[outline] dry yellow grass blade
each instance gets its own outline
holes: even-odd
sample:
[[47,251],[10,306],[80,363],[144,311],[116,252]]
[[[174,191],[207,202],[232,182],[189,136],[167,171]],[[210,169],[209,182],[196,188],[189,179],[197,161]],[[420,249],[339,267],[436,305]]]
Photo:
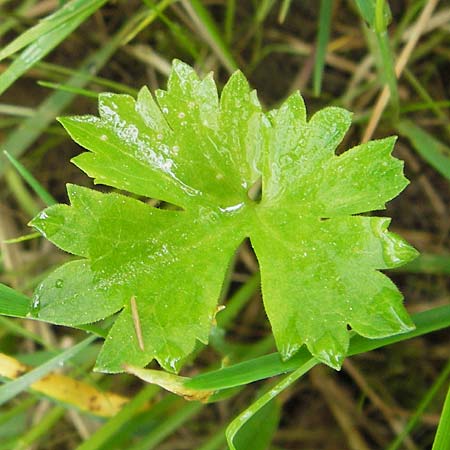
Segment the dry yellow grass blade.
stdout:
[[[111,417],[118,413],[130,398],[109,392],[102,392],[90,385],[86,383],[61,374],[51,373],[30,386],[32,390],[60,402],[72,405],[82,411],[87,412],[100,417]],[[0,352],[0,376],[10,379],[16,379],[33,368],[23,364],[16,359]]]

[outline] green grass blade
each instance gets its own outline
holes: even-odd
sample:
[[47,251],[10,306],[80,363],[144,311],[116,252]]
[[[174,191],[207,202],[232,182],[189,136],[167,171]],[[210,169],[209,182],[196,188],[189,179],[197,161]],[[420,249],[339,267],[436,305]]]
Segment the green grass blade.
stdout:
[[[442,115],[442,108],[450,108],[450,100],[436,101],[432,100],[430,101],[411,103],[404,106],[399,110],[404,113],[417,111],[431,109],[441,116],[441,117],[445,119],[445,115]],[[406,78],[408,78],[408,72],[406,69],[404,73]]]
[[50,350],[54,350],[53,347],[40,336],[37,334],[30,331],[26,328],[18,321],[10,318],[4,317],[0,315],[0,326],[3,330],[7,330],[10,334],[28,339],[35,342],[39,344],[44,348],[46,348]]
[[98,0],[73,0],[68,2],[61,8],[54,13],[42,20],[36,25],[22,34],[12,42],[5,47],[0,52],[0,61],[13,54],[39,39],[44,35],[54,30],[62,25],[69,25],[75,20],[82,20],[100,7],[106,1]]
[[388,24],[390,22],[391,16],[389,5],[385,0],[355,0],[355,3],[358,9],[363,20],[367,23],[370,28],[374,29],[377,27],[380,29],[385,28]]
[[355,3],[359,10],[361,16],[369,26],[374,26],[375,16],[375,2],[372,0],[355,0]]
[[[3,148],[6,148],[11,155],[17,158],[30,146],[55,119],[72,101],[75,97],[75,94],[71,92],[57,91],[49,96],[36,110],[34,116],[29,118],[24,121],[14,130],[9,134],[6,140],[3,144]],[[94,54],[86,59],[77,73],[68,80],[67,84],[77,88],[83,86],[89,81],[82,75],[91,73],[94,67],[96,72],[103,66],[114,53],[118,46],[122,36],[120,38],[114,37],[102,48]],[[5,165],[0,159],[0,178],[4,173],[5,169]]]
[[[235,387],[292,371],[311,360],[311,355],[303,346],[298,353],[286,361],[282,361],[279,353],[274,353],[253,359],[211,372],[199,375],[186,382],[187,387],[195,389],[217,390]],[[351,356],[369,351],[445,328],[450,326],[450,304],[423,312],[418,313],[412,316],[416,329],[410,332],[381,339],[369,339],[358,336],[354,336],[351,341],[348,356]]]
[[[143,0],[146,5],[152,10],[163,23],[167,26],[171,36],[174,40],[174,44],[178,45],[196,60],[199,57],[198,44],[193,38],[193,36],[178,23],[170,18],[162,12],[162,8],[164,5],[155,6],[154,0]],[[149,47],[144,45],[139,45],[138,48],[142,48],[142,58],[143,62],[145,57],[145,52],[149,53],[151,57],[152,54],[157,55],[157,53]],[[155,57],[160,58],[159,55]],[[169,70],[167,74],[170,72],[170,67]]]
[[16,171],[10,170],[5,173],[5,180],[7,184],[10,191],[16,200],[20,208],[31,218],[35,216],[39,212],[40,208],[31,194],[27,188],[23,180],[19,174]]
[[[162,398],[160,392],[154,400],[150,400],[151,404],[150,408],[145,408],[140,414],[136,414],[132,419],[127,421],[125,426],[118,429],[98,450],[120,450],[124,448],[128,450],[135,450],[148,435],[157,427],[160,422],[164,421],[167,416],[177,411],[187,403],[183,400],[175,395],[167,395]],[[137,434],[141,435],[137,442],[134,438]],[[144,434],[141,430],[145,430]]]
[[446,254],[442,255],[438,254],[430,254],[422,253],[418,258],[402,267],[394,270],[401,272],[417,273],[421,273],[443,275],[450,275],[450,255]]
[[28,8],[32,7],[36,0],[24,0],[16,9],[13,14],[7,16],[2,18],[4,20],[0,24],[0,37],[5,34],[19,23],[17,17],[21,17],[28,9]]
[[[404,73],[404,77],[410,84],[416,92],[426,106],[426,109],[431,109],[444,125],[447,135],[450,135],[450,121],[448,115],[445,110],[446,107],[448,109],[450,101],[446,100],[440,101],[436,101],[428,91],[427,87],[424,86],[418,78],[414,75],[412,71],[405,67]],[[409,109],[413,111],[414,107]]]
[[212,436],[199,448],[196,450],[223,450],[226,437],[225,436],[226,427],[224,427],[214,432]]
[[68,85],[40,80],[37,84],[43,87],[49,88],[51,89],[63,91],[79,95],[85,96],[85,97],[97,99],[98,97],[98,93],[90,90],[86,89],[79,88]]
[[184,404],[183,407],[169,415],[163,420],[159,422],[157,427],[152,430],[139,442],[134,446],[128,450],[145,450],[157,448],[156,446],[188,420],[200,412],[204,406],[201,402],[190,402]]
[[218,327],[221,328],[226,328],[230,326],[235,318],[249,300],[260,287],[260,274],[256,273],[249,278],[233,295],[231,299],[227,303],[226,308],[218,314],[216,318]]
[[236,5],[236,0],[227,0],[227,3],[225,17],[225,40],[229,45],[232,41],[233,37],[233,33],[235,21]]
[[0,314],[15,317],[25,318],[30,311],[31,303],[31,299],[25,295],[5,285],[0,283]]
[[6,411],[4,410],[0,416],[0,426],[2,426],[8,422],[16,420],[18,415],[20,417],[21,413],[26,412],[30,408],[37,402],[37,398],[29,396],[30,397],[15,405],[10,409]]
[[254,23],[257,25],[262,25],[263,23],[266,19],[269,14],[275,3],[275,0],[261,0],[259,3],[258,8],[256,8],[254,18]]
[[43,201],[45,205],[49,206],[57,203],[57,202],[36,179],[22,164],[6,151],[5,150],[5,154],[13,166],[26,182],[39,197]]
[[13,446],[14,450],[25,450],[33,447],[33,444],[37,444],[40,439],[44,439],[46,434],[50,433],[52,428],[56,425],[66,412],[66,408],[59,406],[55,406],[45,413],[41,419],[37,423],[27,430],[25,434],[21,435],[17,442],[16,446]]
[[136,89],[122,83],[105,78],[93,75],[90,73],[80,73],[79,68],[78,70],[47,62],[42,61],[36,64],[36,68],[37,68],[53,76],[70,76],[81,75],[88,81],[105,88],[110,92],[123,93],[128,94],[132,96],[136,96],[138,92]]
[[432,450],[448,450],[450,447],[450,387],[449,387],[439,423],[437,431],[433,445]]
[[[226,435],[228,444],[231,450],[238,450],[238,449],[234,444],[234,440],[241,427],[261,409],[278,395],[311,369],[320,362],[314,358],[312,358],[304,364],[303,364],[293,372],[287,376],[273,387],[266,393],[262,396],[248,408],[233,420],[227,428]],[[239,450],[245,450],[244,448],[239,448]]]
[[278,352],[252,359],[214,371],[199,375],[186,382],[186,387],[197,389],[205,389],[218,390],[232,388],[267,378],[290,372],[294,370],[311,359],[311,354],[306,350],[303,347],[297,354],[288,360],[283,362]]
[[23,107],[15,105],[1,104],[0,105],[0,114],[15,116],[22,117],[29,117],[33,115],[34,113],[34,109],[27,107]]
[[280,8],[278,19],[278,21],[280,24],[284,22],[289,11],[292,1],[293,0],[283,0],[282,4]]
[[32,384],[43,377],[50,372],[58,368],[71,358],[91,344],[98,336],[90,336],[72,347],[62,352],[58,355],[52,358],[45,363],[22,376],[12,381],[10,381],[0,387],[0,406],[26,389]]
[[266,450],[268,449],[279,424],[280,416],[280,404],[274,399],[272,399],[257,411],[238,431],[233,439],[234,444],[237,449],[242,450],[250,449],[255,450]]
[[234,59],[231,51],[223,39],[214,21],[207,10],[199,0],[180,0],[186,10],[190,15],[192,19],[199,28],[208,43],[226,68],[231,73],[238,69],[238,65]]
[[393,115],[398,121],[399,109],[400,109],[399,102],[397,79],[395,72],[394,58],[390,43],[389,36],[386,30],[379,31],[374,30],[381,59],[381,71],[387,85],[388,85],[390,93],[390,99],[393,109]]
[[42,237],[42,234],[38,232],[34,232],[36,233],[31,233],[14,238],[8,239],[3,241],[3,243],[8,244],[14,244],[31,240]]
[[[8,152],[16,158],[20,157],[28,148],[69,104],[74,100],[75,94],[71,92],[57,91],[49,96],[36,110],[34,116],[25,120],[15,129],[9,134],[2,146],[8,150]],[[137,24],[137,19],[142,18],[141,12],[136,12],[115,35],[111,37],[105,45],[96,52],[88,57],[81,65],[78,70],[65,84],[76,88],[80,88],[86,85],[92,77],[92,75],[98,72],[108,61],[123,42],[131,30],[136,28]],[[0,157],[0,179],[5,171],[5,164]],[[152,14],[153,19],[156,19],[156,15]],[[159,4],[165,4],[164,0]],[[143,20],[147,20],[144,16]]]
[[375,40],[379,54],[379,60],[378,69],[382,78],[389,88],[390,94],[390,100],[393,107],[393,114],[397,119],[399,112],[399,102],[397,80],[395,70],[394,56],[391,47],[389,36],[387,31],[387,27],[391,19],[391,14],[388,2],[384,0],[355,0],[361,16],[369,27],[371,32],[375,38]]
[[435,169],[450,181],[450,148],[449,148],[441,142],[433,137],[424,130],[410,121],[401,121],[397,127],[400,134],[409,139],[413,147],[422,157],[426,161]]
[[322,81],[326,55],[330,35],[331,25],[331,20],[333,4],[333,0],[321,0],[320,6],[319,21],[317,37],[314,71],[313,78],[313,88],[315,96],[319,96],[321,92]]
[[[58,19],[57,25],[52,27],[43,33],[33,37],[29,42],[31,42],[20,55],[0,76],[0,95],[23,74],[37,62],[45,56],[54,48],[77,28],[83,21],[104,4],[108,0],[73,0],[77,3],[81,2],[86,4],[90,7],[81,8],[81,11],[72,14],[64,21]],[[10,53],[6,52],[3,56],[4,57]]]

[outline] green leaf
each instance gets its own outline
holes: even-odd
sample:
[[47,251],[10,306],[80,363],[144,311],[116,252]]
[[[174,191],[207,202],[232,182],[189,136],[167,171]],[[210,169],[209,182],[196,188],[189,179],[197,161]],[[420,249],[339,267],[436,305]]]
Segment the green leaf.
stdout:
[[[223,278],[230,258],[243,237],[234,232],[232,217],[224,219],[212,210],[205,208],[195,211],[170,211],[153,208],[142,202],[117,194],[105,194],[69,184],[68,191],[72,206],[60,205],[49,208],[33,221],[33,225],[60,247],[79,256],[90,258],[65,264],[48,277],[36,290],[34,303],[39,305],[38,317],[44,320],[65,325],[72,325],[94,322],[112,314],[123,308],[110,333],[97,362],[97,369],[115,372],[123,370],[123,363],[142,367],[155,357],[166,370],[177,370],[183,358],[194,349],[196,339],[206,343],[214,316]],[[139,345],[137,328],[133,320],[132,297],[135,301],[144,343],[143,348]]]
[[[97,370],[120,373],[125,365],[143,367],[155,357],[166,370],[177,371],[198,340],[206,344],[215,315],[224,276],[233,254],[244,238],[250,237],[260,263],[264,303],[281,356],[288,360],[304,343],[316,358],[338,369],[349,347],[350,327],[364,337],[379,338],[409,331],[414,327],[402,304],[402,296],[393,283],[378,270],[400,266],[416,257],[417,252],[399,237],[388,231],[389,219],[355,215],[381,208],[407,185],[400,162],[391,156],[394,138],[366,143],[337,156],[334,152],[350,125],[350,113],[340,108],[325,108],[307,121],[303,100],[297,92],[278,109],[265,114],[242,73],[233,74],[219,97],[211,74],[200,80],[191,67],[175,60],[166,91],[156,91],[156,101],[145,87],[135,100],[128,95],[104,94],[99,97],[100,115],[62,118],[61,122],[75,141],[90,151],[74,158],[74,163],[101,184],[175,204],[178,208],[160,209],[118,193],[105,194],[73,185],[67,186],[71,205],[55,205],[43,211],[31,224],[63,250],[83,258],[63,265],[40,285],[35,293],[36,317],[49,321],[72,326],[89,323],[119,312],[97,361]],[[251,200],[248,193],[262,179],[262,200]]]

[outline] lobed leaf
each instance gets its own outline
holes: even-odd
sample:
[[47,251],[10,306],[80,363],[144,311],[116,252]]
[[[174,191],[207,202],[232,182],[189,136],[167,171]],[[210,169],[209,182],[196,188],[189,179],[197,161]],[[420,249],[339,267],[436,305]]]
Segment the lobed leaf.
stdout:
[[[38,317],[50,322],[66,325],[84,324],[102,319],[122,309],[110,332],[97,362],[97,368],[104,371],[117,372],[122,370],[124,364],[143,366],[155,357],[166,370],[176,370],[184,357],[194,349],[196,339],[206,343],[215,312],[222,281],[231,255],[242,239],[233,229],[231,220],[221,220],[205,210],[203,215],[182,211],[171,211],[153,208],[140,201],[118,194],[105,194],[69,184],[68,191],[72,206],[58,205],[48,208],[33,221],[33,225],[60,248],[87,259],[70,262],[59,268],[37,288],[34,299]],[[141,348],[132,314],[131,303],[132,296],[136,302],[144,344]]]
[[[172,203],[180,208],[159,209],[119,193],[105,194],[73,185],[67,186],[71,205],[56,205],[46,209],[31,224],[62,249],[83,259],[66,263],[40,285],[35,293],[36,315],[44,320],[69,325],[88,323],[119,313],[97,360],[97,371],[120,372],[127,366],[143,367],[154,358],[168,371],[177,371],[198,340],[206,343],[216,312],[222,281],[231,257],[243,239],[249,236],[260,264],[264,305],[282,358],[289,359],[305,344],[315,357],[338,370],[349,348],[350,327],[364,337],[379,338],[411,330],[414,326],[404,308],[400,291],[380,270],[396,267],[413,259],[418,253],[399,237],[387,230],[390,219],[355,215],[382,208],[407,185],[401,162],[391,156],[394,137],[363,144],[337,156],[334,152],[350,126],[351,114],[342,108],[328,107],[307,119],[304,101],[298,92],[289,97],[280,108],[265,114],[242,72],[233,73],[219,97],[211,74],[201,80],[189,65],[175,60],[166,91],[156,91],[156,99],[143,87],[136,100],[126,95],[102,94],[99,99],[100,117],[82,116],[60,119],[74,140],[90,151],[77,156],[73,162],[100,183],[138,195]],[[249,191],[262,178],[261,201],[250,200]]]

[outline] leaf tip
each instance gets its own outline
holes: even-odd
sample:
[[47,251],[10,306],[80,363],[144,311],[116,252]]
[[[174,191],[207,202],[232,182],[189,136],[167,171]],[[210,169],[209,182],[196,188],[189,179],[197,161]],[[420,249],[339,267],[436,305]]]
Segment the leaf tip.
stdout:
[[181,80],[186,80],[191,77],[195,77],[195,79],[199,79],[195,71],[191,66],[184,62],[176,58],[172,60],[172,69],[169,78],[168,82],[169,88],[171,83],[175,77]]
[[56,121],[60,123],[65,129],[67,129],[66,125],[70,122],[71,118],[72,117],[66,116],[57,116],[56,119]]
[[82,191],[83,187],[82,189],[81,187],[71,183],[66,183],[66,189],[70,203],[73,205],[74,201],[76,198],[79,192]]
[[41,211],[34,217],[29,221],[27,225],[34,228],[45,237],[48,239],[48,235],[46,230],[47,226],[45,225],[45,221],[50,217],[48,213],[50,209],[55,207],[49,207]]
[[404,239],[398,235],[392,232],[385,231],[381,236],[383,249],[383,257],[389,269],[390,268],[399,267],[416,259],[421,253],[411,245]]
[[349,333],[346,329],[343,333],[339,333],[339,336],[327,331],[319,338],[307,343],[307,346],[313,356],[323,363],[336,370],[340,370],[348,350],[349,340]]

